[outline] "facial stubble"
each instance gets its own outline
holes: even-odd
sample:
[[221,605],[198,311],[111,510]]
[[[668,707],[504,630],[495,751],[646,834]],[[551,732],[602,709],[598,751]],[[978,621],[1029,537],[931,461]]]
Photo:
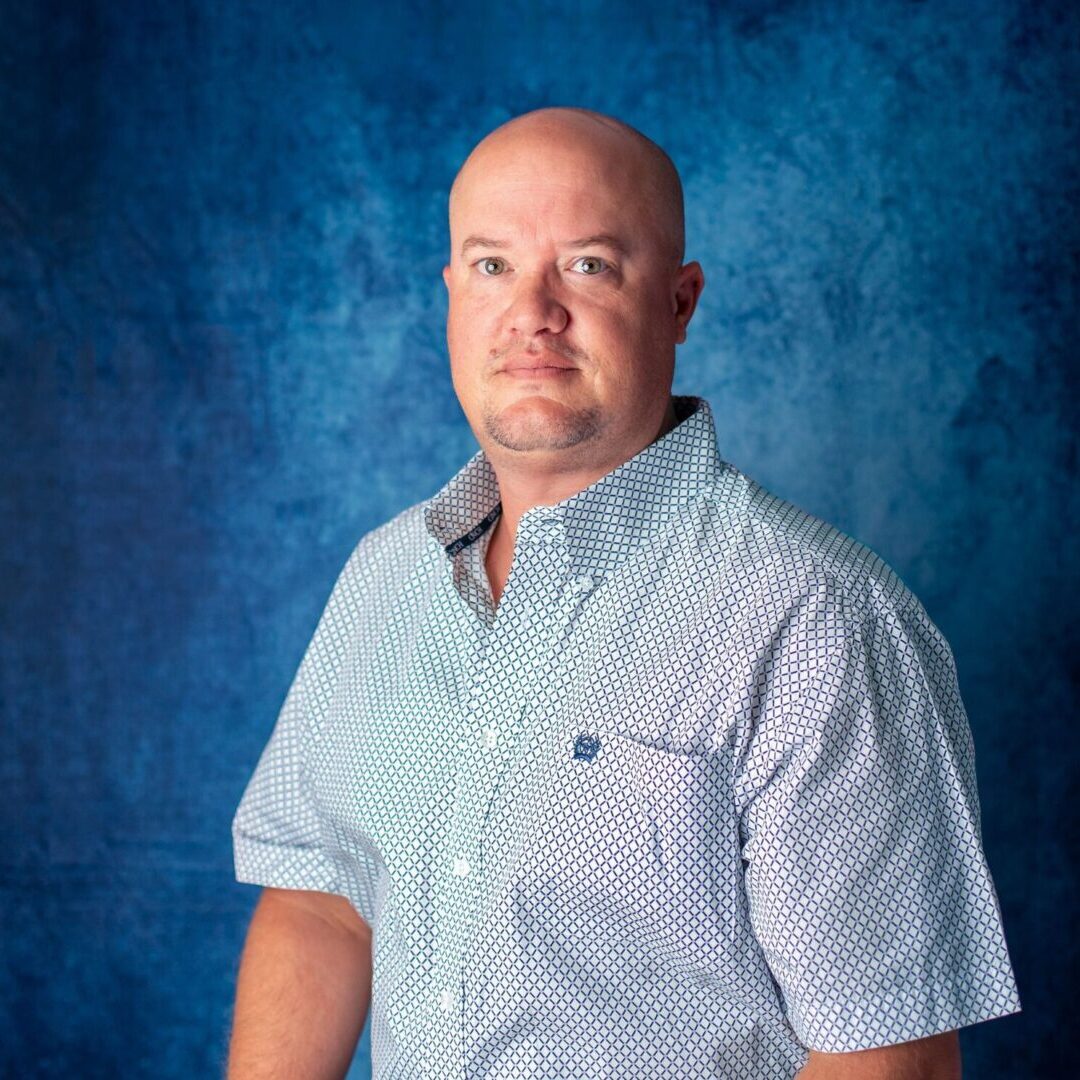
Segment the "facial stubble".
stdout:
[[[549,414],[543,415],[535,410],[523,411],[511,408],[498,412],[486,409],[482,420],[485,432],[492,441],[507,449],[520,452],[543,450],[564,450],[594,439],[601,434],[605,427],[601,410],[595,406],[582,409],[571,409],[563,406],[555,416]],[[515,414],[508,417],[507,412]]]

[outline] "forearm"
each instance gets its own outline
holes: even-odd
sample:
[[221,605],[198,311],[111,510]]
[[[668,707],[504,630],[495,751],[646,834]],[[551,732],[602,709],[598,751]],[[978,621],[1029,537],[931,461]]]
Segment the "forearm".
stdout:
[[887,1047],[844,1053],[823,1053],[810,1050],[810,1058],[795,1080],[961,1080],[961,1061],[959,1043],[956,1030],[941,1034]]
[[371,988],[371,940],[365,924],[354,914],[355,928],[348,927],[340,913],[346,901],[338,896],[304,906],[305,896],[290,897],[280,890],[265,890],[257,906],[249,928],[239,970],[227,1075],[228,1080],[294,1080],[298,1075],[313,1080],[339,1080],[346,1075],[367,1015]]

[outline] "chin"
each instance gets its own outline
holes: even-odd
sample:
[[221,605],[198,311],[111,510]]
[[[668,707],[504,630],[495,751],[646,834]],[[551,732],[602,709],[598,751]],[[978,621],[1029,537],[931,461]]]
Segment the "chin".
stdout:
[[482,422],[483,430],[492,441],[508,449],[522,451],[568,449],[592,438],[601,430],[600,413],[596,407],[575,408],[540,394],[531,394],[524,398],[485,411]]

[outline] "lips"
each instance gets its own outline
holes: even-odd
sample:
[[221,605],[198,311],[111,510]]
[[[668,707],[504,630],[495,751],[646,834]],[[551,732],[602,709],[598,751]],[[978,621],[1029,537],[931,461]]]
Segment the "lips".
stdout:
[[575,370],[575,365],[555,354],[546,353],[541,355],[523,355],[510,360],[501,370],[505,372],[522,372],[541,371],[546,369]]

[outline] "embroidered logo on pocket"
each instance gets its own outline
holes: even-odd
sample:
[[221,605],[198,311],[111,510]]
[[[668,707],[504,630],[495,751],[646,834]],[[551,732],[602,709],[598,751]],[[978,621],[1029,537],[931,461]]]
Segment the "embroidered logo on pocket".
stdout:
[[600,750],[600,738],[594,734],[582,733],[575,738],[573,753],[573,759],[578,760],[592,761]]

